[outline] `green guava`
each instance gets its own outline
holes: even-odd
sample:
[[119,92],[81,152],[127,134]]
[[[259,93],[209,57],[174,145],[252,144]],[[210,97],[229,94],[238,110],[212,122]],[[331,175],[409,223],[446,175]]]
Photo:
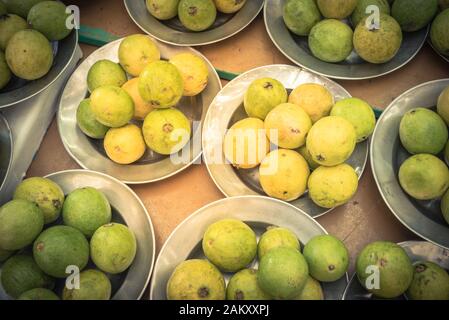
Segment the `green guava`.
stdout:
[[14,199],[21,199],[36,203],[42,211],[44,215],[44,220],[45,224],[51,223],[58,219],[60,215],[64,201],[64,192],[59,186],[50,179],[38,177],[32,177],[24,180],[18,185],[14,193]]
[[4,262],[5,261],[15,253],[15,251],[13,250],[7,250],[0,248],[0,262]]
[[49,71],[53,64],[53,52],[51,44],[44,35],[35,30],[29,29],[25,29],[15,33],[8,42],[5,54],[6,54],[6,60],[10,69],[16,76],[26,80],[36,80],[46,75]]
[[260,259],[269,251],[275,248],[282,247],[290,247],[295,249],[300,250],[300,243],[298,239],[294,233],[290,230],[286,228],[272,226],[267,228],[267,231],[263,233],[259,240],[258,247],[258,258]]
[[127,82],[127,77],[125,72],[121,66],[117,63],[113,62],[109,60],[104,59],[96,62],[91,66],[88,72],[87,81],[88,88],[91,93],[96,89],[102,86],[115,86],[120,87]]
[[363,20],[368,16],[371,14],[366,13],[366,10],[368,6],[372,6],[373,5],[378,7],[379,8],[379,12],[382,13],[389,15],[390,13],[390,6],[387,0],[359,0],[355,9],[351,16],[351,22],[354,28]]
[[438,99],[437,106],[437,111],[438,113],[449,126],[449,86],[444,90],[443,90]]
[[109,129],[110,128],[106,126],[97,121],[95,115],[92,110],[91,99],[83,99],[80,103],[77,109],[76,118],[78,126],[82,132],[91,138],[96,139],[103,139]]
[[186,260],[177,266],[171,275],[167,284],[167,296],[168,300],[225,300],[226,296],[226,287],[224,279],[219,270],[212,264],[209,261],[200,259],[193,259],[191,260]]
[[321,15],[316,4],[315,0],[287,0],[284,6],[283,11],[283,19],[285,24],[290,31],[297,35],[302,36],[308,36],[313,26],[318,23],[321,19]]
[[445,193],[441,201],[441,209],[443,217],[448,224],[449,224],[449,191]]
[[0,90],[4,88],[9,82],[11,78],[11,72],[8,66],[6,60],[5,55],[1,50],[0,52]]
[[449,0],[439,0],[439,4],[440,8],[442,11],[448,8],[449,8]]
[[401,166],[399,170],[399,181],[404,191],[412,197],[419,200],[429,200],[439,198],[445,193],[449,186],[449,170],[445,163],[435,156],[428,154],[417,154],[407,159]]
[[32,243],[42,230],[44,223],[44,216],[42,212],[36,204],[25,200],[13,200],[0,207],[0,247],[5,250],[16,250],[21,249]]
[[288,96],[287,91],[281,82],[271,78],[262,78],[256,80],[251,83],[244,96],[244,108],[249,117],[255,117],[264,120],[268,113],[274,108],[280,104],[287,102]]
[[120,63],[124,70],[133,76],[138,77],[147,65],[152,62],[160,60],[160,52],[155,42],[147,35],[139,34],[135,34],[125,38],[121,41],[118,54]]
[[306,145],[303,146],[296,150],[300,155],[302,155],[307,162],[309,166],[309,169],[312,171],[320,167],[320,164],[315,161],[308,150]]
[[1,277],[1,283],[6,293],[14,298],[18,298],[23,293],[31,289],[38,288],[42,288],[53,289],[54,285],[54,280],[43,272],[38,266],[31,256],[22,254],[19,254],[14,256],[5,262],[2,268]]
[[449,273],[441,267],[435,263],[428,261],[418,261],[413,264],[414,269],[414,273],[412,282],[406,293],[407,297],[412,300],[449,300]]
[[66,13],[66,6],[62,2],[56,1],[43,1],[32,7],[27,17],[27,20],[31,27],[45,35],[50,41],[56,41],[64,39],[71,33],[71,29],[67,28],[66,22],[70,15],[69,13]]
[[69,289],[65,286],[62,295],[62,300],[109,300],[111,296],[111,283],[109,279],[103,272],[94,269],[90,269],[84,271],[79,274],[79,289]]
[[31,8],[44,0],[3,0],[9,13],[16,14],[26,19]]
[[18,300],[33,300],[37,301],[48,300],[60,300],[58,296],[52,291],[44,288],[36,288],[27,291],[21,294],[18,298]]
[[308,41],[309,47],[313,55],[320,60],[327,62],[335,63],[343,61],[350,55],[353,49],[353,31],[347,24],[335,19],[325,19],[318,23],[311,29]]
[[350,16],[356,7],[358,0],[316,0],[319,9],[324,17],[329,18],[338,19],[340,20]]
[[17,15],[13,14],[7,14],[3,15],[0,15],[0,49],[4,51],[6,48],[8,42],[15,33],[28,28],[28,24],[24,19]]
[[91,251],[91,257],[96,266],[101,270],[108,273],[115,274],[125,271],[132,263],[135,257],[137,248],[136,239],[133,232],[126,225],[115,223],[111,223],[102,226],[96,230],[91,239],[90,245]]
[[272,298],[264,292],[259,286],[258,281],[258,271],[254,269],[243,269],[232,276],[228,284],[226,292],[226,300],[269,300]]
[[64,224],[75,228],[81,231],[89,239],[100,226],[110,223],[111,219],[111,207],[105,195],[100,191],[91,187],[83,187],[85,188],[80,188],[73,191],[68,195],[64,204],[62,212]]
[[207,29],[212,26],[215,21],[217,13],[217,10],[213,1],[214,0],[180,0],[178,8],[178,16],[180,20],[184,27],[192,31],[198,32],[203,31]]
[[226,14],[231,14],[236,12],[240,10],[245,4],[247,0],[214,0],[215,5],[218,11],[219,11]]
[[[394,298],[400,296],[407,290],[411,283],[413,278],[413,267],[409,257],[403,248],[394,243],[383,241],[379,241],[367,244],[359,254],[356,261],[356,271],[358,279],[361,285],[376,296],[383,298]],[[378,277],[376,276],[378,271]]]
[[421,29],[427,26],[432,20],[436,14],[438,10],[438,0],[395,0],[392,6],[391,13],[392,17],[399,23],[403,31],[410,32],[416,31]]
[[449,56],[449,34],[447,31],[449,28],[449,8],[442,12],[437,15],[432,24],[430,34],[431,40],[433,45],[440,54],[447,56]]
[[178,69],[172,64],[166,61],[156,61],[147,65],[142,72],[139,79],[139,91],[141,96],[145,101],[150,102],[154,108],[167,108],[175,106],[181,98],[184,90],[183,79]]
[[303,289],[301,292],[294,300],[324,300],[324,295],[320,282],[309,276]]
[[171,19],[177,16],[178,10],[179,0],[146,0],[146,5],[147,9],[151,15],[160,20],[166,20]]
[[233,219],[224,219],[210,225],[205,232],[202,242],[202,246],[204,253],[209,260],[221,270],[227,272],[235,272],[244,268],[254,260],[257,252],[257,240],[254,231],[247,225],[241,221]]
[[0,16],[2,16],[6,14],[7,14],[7,9],[5,4],[3,3],[5,2],[0,1]]
[[47,274],[57,278],[64,278],[68,276],[67,267],[72,266],[77,266],[80,271],[86,267],[89,259],[89,244],[84,235],[76,229],[68,226],[58,225],[49,228],[42,232],[35,241],[33,247],[33,255],[36,262],[41,269]]
[[299,295],[307,282],[309,269],[306,261],[303,255],[296,249],[288,247],[279,247],[267,252],[262,258],[259,263],[258,279],[258,283],[262,290],[275,299],[293,299]]
[[145,118],[142,129],[145,141],[148,147],[158,153],[166,155],[172,154],[179,151],[189,142],[191,133],[191,127],[189,119],[180,111],[173,108],[161,109],[150,112]]

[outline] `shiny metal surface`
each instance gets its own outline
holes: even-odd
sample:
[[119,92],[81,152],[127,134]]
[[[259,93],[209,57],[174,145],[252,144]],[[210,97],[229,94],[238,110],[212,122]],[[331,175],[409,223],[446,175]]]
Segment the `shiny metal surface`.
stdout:
[[11,168],[13,156],[13,144],[12,133],[9,125],[7,121],[4,116],[0,112],[0,192],[3,188],[4,183],[5,184],[7,176]]

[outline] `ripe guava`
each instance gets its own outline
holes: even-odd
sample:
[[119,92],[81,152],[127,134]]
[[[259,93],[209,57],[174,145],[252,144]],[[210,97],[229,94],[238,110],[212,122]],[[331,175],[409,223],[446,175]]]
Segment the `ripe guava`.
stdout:
[[80,103],[77,109],[76,117],[78,126],[82,132],[91,138],[96,139],[103,139],[106,133],[110,128],[106,126],[97,121],[92,109],[91,103],[91,99],[83,99]]
[[177,16],[178,10],[179,0],[146,0],[146,5],[147,9],[151,15],[160,20],[166,20],[171,19]]
[[214,0],[215,5],[218,11],[228,14],[234,13],[240,10],[245,4],[247,0]]
[[203,59],[197,55],[190,53],[180,53],[170,58],[169,62],[177,67],[183,79],[184,89],[183,96],[193,96],[197,95],[203,91],[206,87],[208,83],[209,70],[207,65]]
[[244,96],[244,108],[249,117],[255,117],[264,120],[268,113],[274,108],[280,104],[287,102],[287,91],[281,82],[271,78],[263,78],[255,80],[251,83]]
[[33,300],[37,301],[48,300],[60,300],[58,296],[52,291],[48,289],[42,288],[36,288],[27,291],[21,294],[18,298],[18,300]]
[[289,97],[288,102],[298,105],[306,111],[310,117],[313,123],[326,116],[328,116],[334,104],[334,100],[332,95],[328,89],[322,85],[314,83],[306,83],[301,85],[296,88],[291,92]]
[[[283,11],[283,19],[285,24],[290,31],[297,35],[301,36],[305,36],[309,35],[311,28],[317,23],[321,20],[321,15],[316,4],[315,0],[287,0],[284,6]],[[297,17],[301,17],[300,19]]]
[[209,261],[200,259],[193,259],[191,260],[186,260],[177,266],[170,277],[167,286],[167,296],[168,300],[225,300],[226,296],[226,287],[224,279],[219,270],[212,264]]
[[390,6],[387,0],[359,0],[355,9],[351,16],[351,21],[352,25],[354,28],[363,20],[368,16],[370,15],[366,13],[366,11],[367,7],[373,5],[378,7],[379,8],[379,12],[382,13],[389,15],[390,13]]
[[322,166],[313,171],[308,181],[309,195],[313,202],[317,205],[324,208],[331,208],[345,204],[353,197],[357,190],[358,186],[358,177],[354,169],[345,163],[331,167]]
[[[413,278],[413,267],[409,257],[403,248],[394,243],[383,241],[376,241],[365,246],[358,256],[356,262],[356,269],[357,277],[361,285],[376,296],[383,298],[394,298],[400,296],[407,290],[411,283]],[[376,278],[380,282],[376,283]],[[378,277],[375,276],[378,271]]]
[[32,243],[42,230],[44,223],[44,215],[39,207],[35,203],[24,200],[13,200],[0,207],[0,247],[5,250],[18,250],[23,248]]
[[121,164],[129,164],[137,161],[143,156],[146,150],[146,145],[140,128],[134,124],[128,124],[119,128],[111,128],[106,134],[104,141],[104,148],[109,158],[115,162]]
[[0,49],[4,51],[6,48],[8,42],[14,34],[20,31],[28,28],[28,24],[24,19],[17,15],[13,14],[6,14],[4,15],[0,15]]
[[254,269],[243,269],[232,276],[228,284],[226,292],[226,300],[269,300],[272,298],[264,292],[259,286],[258,281],[258,271]]
[[1,50],[0,52],[0,90],[4,88],[9,82],[11,78],[11,72],[8,66],[6,60],[5,55]]
[[153,110],[153,106],[148,102],[144,100],[141,96],[138,88],[139,82],[139,78],[133,78],[126,82],[122,87],[130,96],[134,103],[134,119],[139,120],[144,120],[147,115]]
[[136,34],[124,38],[120,44],[118,54],[120,64],[124,69],[127,72],[133,76],[138,77],[147,65],[152,62],[160,60],[160,52],[154,41],[147,35],[140,34]]
[[399,170],[399,181],[404,191],[412,197],[419,200],[429,200],[439,198],[445,193],[449,186],[449,170],[445,163],[435,156],[428,154],[417,154],[407,159],[401,166]]
[[191,127],[189,119],[179,110],[172,108],[160,109],[150,112],[145,119],[142,130],[143,132],[144,139],[148,147],[159,154],[169,155],[180,151],[189,141],[191,133]]
[[448,224],[449,224],[449,191],[445,193],[441,201],[441,209],[443,217]]
[[[300,106],[290,103],[285,103],[279,105],[270,111],[265,119],[264,125],[267,135],[272,143],[279,146],[280,148],[291,149],[295,149],[300,147],[306,143],[306,136],[312,126],[312,122],[308,114]],[[276,133],[273,138],[273,132]]]
[[247,225],[241,221],[233,219],[224,219],[210,225],[205,232],[202,242],[202,246],[204,253],[209,260],[221,270],[225,272],[235,272],[244,268],[254,260],[257,250],[257,240],[254,231]]
[[278,227],[269,227],[266,232],[263,233],[259,240],[258,247],[258,258],[260,259],[269,251],[275,248],[282,247],[290,247],[295,249],[300,250],[300,244],[298,239],[294,233],[290,230],[286,228]]
[[301,292],[294,300],[324,300],[324,295],[320,282],[309,276],[303,289]]
[[328,18],[332,18],[341,20],[351,15],[357,5],[358,0],[316,0],[319,9],[324,17]]
[[327,62],[335,63],[343,61],[350,55],[353,49],[353,31],[347,24],[335,19],[325,19],[318,23],[311,29],[308,41],[309,47],[313,55],[320,60]]
[[437,106],[437,111],[438,113],[449,126],[449,86],[444,90],[443,90],[438,99]]
[[90,243],[91,253],[91,257],[96,266],[101,270],[108,273],[115,274],[125,271],[133,262],[136,254],[137,246],[136,239],[133,232],[126,225],[115,223],[111,223],[102,226],[95,231]]
[[96,62],[92,65],[88,72],[87,81],[88,88],[91,93],[96,89],[102,86],[115,86],[120,87],[127,81],[127,77],[125,72],[119,64],[108,60],[104,59]]
[[432,20],[436,14],[438,10],[438,0],[395,0],[392,6],[391,13],[392,17],[399,23],[403,31],[410,32],[416,31],[421,29],[427,26]]
[[3,0],[6,6],[8,12],[11,13],[18,15],[26,19],[31,8],[44,0]]
[[413,264],[414,269],[414,273],[412,282],[406,293],[407,297],[412,300],[449,300],[449,273],[441,267],[435,263],[428,261],[418,261]]
[[58,225],[49,228],[42,232],[35,241],[33,247],[33,256],[38,266],[47,274],[57,278],[64,278],[68,276],[67,267],[72,266],[78,267],[80,271],[87,265],[89,258],[89,244],[84,235],[77,229],[68,226]]
[[62,2],[56,1],[43,1],[32,7],[28,14],[27,20],[31,27],[45,35],[50,41],[56,41],[64,39],[71,33],[72,29],[67,28],[66,22],[70,15],[69,13],[66,13],[66,6]]
[[101,226],[111,222],[111,207],[105,195],[101,191],[91,187],[83,187],[75,190],[69,193],[64,203],[62,212],[64,224],[75,228],[82,232],[86,237],[90,238],[97,229]]
[[293,299],[299,295],[307,282],[309,269],[306,261],[303,255],[296,249],[288,247],[280,247],[269,251],[263,256],[259,263],[258,279],[258,283],[262,290],[275,299]]
[[64,192],[59,186],[50,179],[38,177],[32,177],[22,181],[17,187],[14,193],[14,199],[21,199],[36,203],[42,211],[44,218],[44,223],[47,224],[56,221],[60,215],[64,201]]
[[300,155],[302,155],[307,162],[309,166],[310,170],[314,170],[321,166],[320,165],[320,164],[315,161],[314,160],[310,153],[307,149],[307,146],[305,145],[296,150]]
[[211,0],[180,0],[178,8],[178,16],[180,20],[184,27],[192,31],[196,32],[203,31],[207,29],[212,26],[215,21],[217,13],[217,10],[213,1]]
[[433,45],[440,54],[447,56],[449,56],[449,34],[447,31],[449,28],[449,8],[442,12],[437,15],[432,24],[430,34],[431,40]]
[[109,300],[111,296],[111,283],[109,279],[103,272],[94,269],[90,269],[84,271],[79,274],[79,289],[69,289],[66,287],[64,287],[62,298],[64,300]]

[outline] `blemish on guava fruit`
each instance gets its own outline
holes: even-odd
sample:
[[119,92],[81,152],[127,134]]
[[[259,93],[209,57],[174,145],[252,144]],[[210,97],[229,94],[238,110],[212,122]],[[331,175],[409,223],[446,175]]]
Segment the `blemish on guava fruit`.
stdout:
[[208,297],[209,293],[209,289],[205,287],[201,287],[198,291],[198,293],[199,297],[204,298]]

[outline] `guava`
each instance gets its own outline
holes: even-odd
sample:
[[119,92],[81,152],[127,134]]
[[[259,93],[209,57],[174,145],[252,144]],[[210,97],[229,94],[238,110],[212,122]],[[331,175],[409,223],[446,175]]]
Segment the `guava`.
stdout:
[[137,246],[136,239],[133,232],[126,225],[115,223],[110,223],[98,228],[91,239],[90,245],[91,251],[91,257],[96,266],[101,270],[108,273],[115,274],[125,271],[133,262],[136,254]]
[[437,106],[437,112],[446,123],[448,126],[449,124],[449,86],[444,90],[443,90],[438,99]]
[[309,166],[310,170],[314,170],[321,166],[320,165],[320,164],[315,161],[308,150],[306,145],[305,145],[296,150],[300,155],[302,155],[307,162]]
[[68,276],[67,267],[72,266],[77,266],[80,271],[86,267],[89,259],[89,244],[84,235],[78,230],[69,226],[58,225],[49,228],[42,232],[35,241],[33,247],[33,256],[38,266],[47,274],[57,278],[64,278]]
[[97,121],[95,115],[92,110],[91,99],[83,99],[80,103],[77,109],[76,118],[78,126],[82,132],[91,138],[96,139],[103,139],[106,133],[110,128],[106,126]]
[[60,300],[58,296],[52,291],[48,289],[42,288],[36,288],[27,291],[21,294],[18,298],[18,300],[33,300],[37,301],[48,300]]
[[148,147],[159,154],[168,155],[178,152],[189,142],[191,133],[191,127],[189,119],[180,111],[173,108],[167,109],[160,109],[150,112],[145,119],[142,130],[143,130],[144,139]]
[[2,16],[6,14],[7,14],[7,9],[5,4],[3,3],[5,2],[0,2],[0,16]]
[[449,191],[447,191],[442,198],[441,203],[441,209],[443,217],[448,224],[449,224]]
[[449,140],[448,143],[447,142],[444,150],[444,160],[446,163],[447,165],[449,162]]
[[7,294],[14,298],[18,298],[23,293],[31,289],[40,288],[53,289],[54,285],[54,280],[43,272],[38,266],[31,256],[23,254],[18,254],[6,261],[2,267],[1,282],[3,288]]
[[267,135],[272,143],[279,146],[281,148],[290,149],[294,149],[298,148],[306,143],[306,136],[312,126],[312,122],[308,114],[300,106],[290,103],[285,103],[279,105],[270,111],[265,119],[264,125]]
[[356,136],[357,142],[361,142],[367,139],[371,135],[375,128],[376,120],[374,112],[370,105],[364,101],[360,99],[356,98],[347,98],[339,101],[335,104],[331,111],[330,116],[339,116],[344,118],[350,122],[354,127],[356,132]]
[[104,148],[109,158],[119,164],[130,164],[140,159],[144,154],[146,150],[146,145],[140,128],[133,124],[128,124],[119,128],[111,128],[106,134],[104,141]]
[[381,64],[390,61],[398,52],[401,46],[403,37],[400,25],[396,21],[396,20],[388,15],[380,13],[380,29],[369,29],[364,22],[366,18],[359,23],[354,32],[353,40],[354,48],[359,56],[366,61],[375,64]]
[[[369,244],[362,249],[357,258],[356,263],[356,271],[357,277],[361,285],[376,296],[383,298],[394,298],[400,296],[407,290],[411,283],[413,278],[413,267],[410,259],[404,249],[398,245],[394,243],[383,241],[378,241]],[[373,272],[378,272],[378,287],[373,284]]]
[[449,0],[439,0],[439,4],[440,8],[442,11],[448,8],[449,8]]
[[84,271],[80,273],[79,278],[79,289],[69,289],[66,287],[64,287],[62,298],[64,300],[109,300],[111,296],[111,283],[109,279],[103,272],[94,269],[90,269]]
[[197,55],[188,52],[178,54],[170,58],[169,62],[177,67],[183,79],[184,89],[183,96],[194,96],[200,94],[206,87],[208,83],[209,70],[207,65],[203,59]]
[[351,22],[354,28],[363,20],[368,16],[371,14],[366,13],[366,9],[370,6],[376,6],[379,8],[379,12],[382,13],[389,15],[390,13],[390,6],[387,0],[359,0],[356,7],[351,16]]
[[439,153],[443,150],[448,139],[448,131],[446,123],[443,120],[438,114],[426,108],[416,108],[406,113],[401,120],[399,130],[400,139],[402,144],[407,151],[412,154],[426,153],[435,155]]
[[107,198],[101,191],[91,187],[86,187],[82,188],[79,188],[69,193],[64,203],[62,212],[64,224],[75,228],[82,232],[86,237],[90,238],[97,229],[101,226],[110,223],[111,219],[111,207]]
[[6,6],[8,12],[14,14],[18,15],[26,19],[31,8],[44,0],[3,0]]
[[258,247],[258,258],[260,259],[269,251],[275,248],[282,247],[290,247],[295,249],[300,250],[300,243],[298,239],[294,233],[290,230],[286,228],[278,227],[269,227],[266,232],[263,233],[259,240]]
[[27,16],[27,20],[31,27],[45,35],[50,41],[56,41],[64,39],[73,31],[67,27],[66,22],[70,15],[69,13],[66,13],[66,6],[62,2],[56,1],[43,1],[32,7]]
[[214,0],[180,0],[178,8],[178,16],[180,20],[184,27],[192,31],[196,32],[203,31],[207,29],[212,26],[215,21],[217,13],[217,10],[213,1]]
[[341,20],[351,15],[357,5],[358,0],[316,0],[319,9],[324,17],[329,18],[337,19]]
[[28,24],[24,19],[17,15],[13,14],[6,14],[4,15],[0,15],[0,49],[4,51],[6,49],[8,41],[10,40],[13,35],[19,31],[23,30],[28,28]]
[[118,55],[120,63],[124,70],[133,76],[138,77],[147,65],[152,62],[160,60],[160,52],[154,41],[147,35],[140,34],[136,34],[127,37],[122,40],[119,47]]
[[181,98],[184,90],[183,79],[178,69],[172,64],[166,61],[156,61],[147,65],[142,72],[139,79],[139,91],[143,99],[151,104],[155,108],[167,108],[175,106]]
[[347,24],[335,19],[325,19],[318,23],[311,29],[308,41],[309,47],[313,55],[317,58],[323,61],[333,63],[344,61],[351,53],[353,49],[353,31]]
[[433,45],[438,52],[445,56],[449,56],[449,35],[447,31],[449,28],[449,8],[442,12],[437,15],[432,24],[430,33],[430,37]]
[[317,205],[324,208],[331,208],[345,204],[355,195],[358,187],[358,177],[354,169],[350,166],[344,163],[339,165],[328,167],[322,166],[313,171],[308,181],[309,195],[313,202]]
[[4,262],[5,261],[15,253],[15,251],[13,250],[7,250],[0,248],[0,262]]
[[288,96],[287,91],[281,82],[271,78],[262,78],[255,80],[251,83],[244,96],[244,108],[249,117],[255,117],[264,120],[268,113],[274,108],[280,104],[287,102],[287,98]]
[[21,199],[36,203],[42,211],[44,218],[44,223],[47,224],[56,221],[60,215],[64,201],[64,192],[56,183],[49,179],[38,177],[32,177],[24,180],[17,186],[14,195],[14,199]]
[[449,273],[441,267],[435,263],[428,261],[418,261],[413,264],[414,269],[414,273],[412,282],[406,293],[407,297],[412,300],[449,300]]
[[303,195],[306,189],[310,171],[306,160],[298,153],[296,151],[284,149],[278,149],[269,153],[264,159],[259,167],[260,183],[265,193],[270,196],[287,201],[292,201]]
[[240,10],[245,4],[247,0],[214,0],[215,5],[218,11],[228,14],[234,13]]
[[308,150],[316,162],[324,166],[335,166],[344,162],[351,156],[355,148],[356,142],[356,132],[353,125],[347,120],[341,117],[333,116],[329,116],[321,119],[313,125],[308,135],[306,144]]
[[309,269],[306,261],[303,255],[296,249],[288,247],[279,247],[267,252],[260,260],[258,274],[258,283],[262,290],[275,299],[293,299],[299,295],[307,282]]
[[297,35],[302,36],[308,36],[313,26],[318,23],[321,19],[321,15],[316,4],[315,0],[287,0],[283,8],[283,19],[285,24],[290,31]]
[[146,0],[146,5],[147,9],[151,15],[160,20],[166,20],[171,19],[177,16],[178,10],[179,0]]
[[291,92],[287,102],[291,103],[296,104],[305,110],[310,117],[313,123],[326,116],[328,116],[334,104],[334,99],[332,95],[328,89],[322,85],[315,83],[306,83],[300,85]]
[[272,298],[264,292],[259,286],[258,281],[258,271],[254,269],[243,269],[233,275],[229,281],[226,292],[226,300],[269,300]]
[[404,191],[412,197],[419,200],[429,200],[439,198],[445,193],[449,186],[449,170],[445,163],[435,156],[428,154],[418,154],[409,158],[400,166],[399,173],[399,181]]
[[0,52],[0,90],[4,88],[9,82],[11,78],[11,72],[8,66],[6,60],[5,55],[1,50]]
[[177,266],[171,275],[167,284],[167,296],[168,300],[225,300],[226,294],[226,287],[224,279],[219,270],[212,264],[209,261],[201,259],[193,259],[191,260],[186,260]]
[[209,260],[222,271],[227,272],[235,272],[244,268],[254,260],[257,250],[257,240],[254,231],[247,225],[241,221],[233,219],[224,219],[210,225],[205,232],[202,242],[202,246],[204,253]]
[[309,276],[303,289],[301,292],[294,300],[324,300],[324,294],[320,283],[316,280],[310,276]]
[[128,123],[134,117],[134,102],[128,93],[122,88],[110,85],[109,85],[99,87],[93,91],[90,97],[91,101],[91,107],[97,121],[108,127],[116,128],[121,127]]
[[8,42],[5,54],[8,65],[13,74],[20,78],[27,80],[36,80],[46,75],[49,71],[53,64],[53,51],[50,42],[38,31],[30,29],[26,29],[17,32],[12,36]]
[[416,31],[421,29],[427,26],[432,20],[436,14],[438,10],[438,0],[395,0],[392,6],[391,13],[392,17],[399,23],[403,31],[410,32]]
[[35,203],[24,200],[20,200],[16,199],[8,202],[0,207],[0,247],[5,250],[18,250],[23,248],[32,243],[42,230],[44,223],[44,215],[39,207]]
[[96,62],[91,66],[88,72],[87,79],[87,83],[89,91],[92,92],[96,89],[102,86],[115,86],[120,87],[127,81],[127,77],[125,72],[119,64],[106,59],[104,59]]
[[335,237],[330,235],[319,235],[310,239],[304,247],[303,254],[309,266],[309,272],[312,277],[319,281],[326,282],[333,282],[343,277],[347,270],[349,265],[349,253],[343,242]]
[[134,119],[138,120],[142,120],[153,110],[153,106],[148,102],[143,99],[140,94],[138,86],[139,84],[139,78],[132,78],[123,85],[122,87],[129,95],[132,99],[134,103]]

